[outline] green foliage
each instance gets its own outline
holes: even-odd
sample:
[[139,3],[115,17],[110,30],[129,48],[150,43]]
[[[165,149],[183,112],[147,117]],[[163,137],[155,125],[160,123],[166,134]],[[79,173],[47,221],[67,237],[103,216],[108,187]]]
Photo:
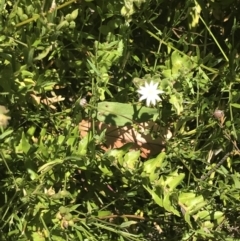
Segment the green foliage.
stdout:
[[[240,10],[239,0],[217,1],[206,1],[127,0],[45,1],[36,0],[6,1],[0,3],[0,167],[1,174],[0,189],[0,240],[6,241],[17,240],[21,241],[102,240],[142,240],[236,240],[240,238],[239,223],[239,195],[240,181],[239,164],[240,120],[239,116],[240,100],[239,48]],[[171,138],[166,138],[163,132],[145,129],[153,138],[163,136],[165,146],[157,155],[142,159],[140,150],[132,150],[132,143],[128,143],[119,148],[103,149],[106,129],[97,134],[95,124],[101,122],[119,127],[131,125],[137,130],[139,123],[151,121],[171,132]],[[151,81],[158,84],[158,88],[164,91],[157,106],[145,107],[143,103],[139,103],[137,89],[145,83]],[[78,124],[83,120],[87,120],[92,124],[86,136],[80,137]],[[81,98],[85,101],[85,105],[78,105]]]

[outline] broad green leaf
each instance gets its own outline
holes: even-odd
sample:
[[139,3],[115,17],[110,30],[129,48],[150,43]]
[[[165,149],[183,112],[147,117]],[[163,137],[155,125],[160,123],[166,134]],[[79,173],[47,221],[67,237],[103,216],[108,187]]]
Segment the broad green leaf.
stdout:
[[171,56],[172,66],[171,65],[173,72],[173,73],[177,73],[180,69],[182,69],[184,62],[183,57],[181,57],[177,51],[174,51]]
[[172,77],[172,73],[171,69],[166,69],[162,71],[163,76],[167,78],[171,78]]
[[207,203],[206,201],[201,201],[203,202],[199,202],[195,205],[191,205],[189,208],[190,210],[189,211],[191,215],[196,213],[197,211],[201,209],[208,204]]
[[181,203],[187,203],[187,201],[188,201],[195,198],[196,194],[189,192],[187,193],[182,193],[178,196],[180,197],[178,198]]
[[103,163],[102,163],[98,166],[99,168],[102,172],[104,175],[108,176],[112,176],[113,175],[112,171],[107,167],[109,166],[107,166]]
[[167,211],[172,213],[178,216],[180,216],[180,214],[177,210],[173,205],[173,204],[170,200],[171,197],[169,196],[171,195],[169,192],[168,194],[164,194],[163,202],[163,206]]
[[149,177],[149,179],[151,182],[157,179],[158,179],[159,175],[156,171],[157,170],[159,170],[166,155],[166,153],[165,152],[161,152],[156,158],[151,159],[144,162],[143,167],[143,171],[142,175],[143,177],[145,176]]
[[143,186],[149,193],[152,197],[153,199],[156,203],[157,204],[162,207],[163,207],[163,201],[162,197],[158,196],[155,192],[148,187],[144,185]]
[[[79,241],[83,241],[82,233],[80,232],[76,229],[75,230],[75,231],[79,240]],[[87,0],[85,0],[85,1],[86,1]]]
[[191,215],[195,213],[207,204],[202,195],[196,196],[194,194],[188,193],[181,193],[179,197],[179,203],[180,203],[184,204],[187,209]]
[[97,116],[98,120],[107,124],[110,124],[118,126],[124,126],[129,124],[133,124],[135,122],[139,122],[137,123],[149,121],[153,116],[153,115],[158,113],[158,110],[152,108],[144,107],[140,105],[129,104],[114,102],[101,102],[99,103],[98,104],[98,114]]
[[140,153],[139,149],[138,151],[129,151],[129,152],[125,154],[123,162],[123,167],[127,170],[134,170],[139,162]]
[[215,213],[214,211],[213,218],[215,221],[216,219],[217,224],[223,223],[222,222],[225,218],[225,217],[224,213],[220,211],[216,211]]
[[211,216],[210,211],[204,210],[202,211],[200,211],[194,216],[196,221],[199,219],[204,220],[211,220]]
[[173,175],[174,176],[169,176],[166,181],[165,183],[168,184],[169,188],[170,186],[169,190],[172,191],[181,183],[185,176],[185,174],[184,173],[180,173],[180,175],[178,172],[177,176]]
[[27,133],[31,138],[34,134],[36,130],[36,126],[32,126],[28,129]]
[[111,149],[107,152],[106,153],[105,155],[109,158],[114,162],[116,159],[117,161],[122,167],[123,163],[123,156],[128,152],[132,145],[132,143],[128,143],[124,145],[121,148]]

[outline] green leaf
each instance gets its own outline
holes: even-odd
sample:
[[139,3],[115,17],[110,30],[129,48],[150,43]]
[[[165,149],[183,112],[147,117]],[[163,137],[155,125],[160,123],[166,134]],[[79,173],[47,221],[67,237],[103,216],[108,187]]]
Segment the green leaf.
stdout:
[[34,232],[30,235],[32,236],[32,240],[37,241],[45,241],[46,240],[43,235],[40,234],[42,233]]
[[235,103],[231,103],[231,106],[236,108],[240,108],[240,104]]
[[171,56],[172,66],[173,72],[178,72],[178,70],[182,69],[183,65],[183,59],[179,54],[177,51],[174,51]]
[[143,171],[142,175],[143,177],[147,176],[151,182],[159,178],[159,174],[157,172],[162,165],[163,160],[165,159],[166,153],[164,152],[162,152],[155,158],[145,161],[143,165]]
[[63,163],[63,160],[59,159],[56,160],[52,161],[51,161],[41,166],[38,170],[38,172],[47,172],[53,168],[55,166]]
[[149,121],[153,116],[153,115],[158,113],[158,110],[152,108],[144,107],[140,105],[129,104],[114,102],[101,102],[99,103],[98,104],[98,112],[97,116],[98,120],[107,124],[110,124],[118,126],[123,126],[127,125],[132,124],[135,122],[139,122],[137,123]]
[[112,215],[112,212],[110,211],[98,211],[98,217],[104,217]]
[[113,175],[112,171],[107,167],[109,166],[107,166],[103,163],[102,163],[98,166],[99,168],[102,172],[104,175],[109,176],[113,176]]
[[27,154],[29,150],[31,147],[31,146],[28,141],[26,137],[24,132],[22,132],[22,136],[21,143],[22,151],[26,154]]
[[3,132],[0,136],[0,140],[1,140],[5,138],[13,133],[13,130],[7,130]]
[[164,194],[163,205],[163,206],[167,211],[172,213],[178,216],[180,216],[180,214],[173,205],[171,201],[170,200],[171,197],[169,196],[171,195],[169,192],[168,194]]
[[139,162],[140,153],[139,149],[138,151],[129,151],[124,157],[123,163],[123,167],[127,170],[134,170]]
[[174,172],[172,176],[170,175],[165,182],[170,187],[169,190],[172,191],[181,183],[185,176],[185,174],[183,173],[175,173],[178,175],[175,175]]
[[196,194],[190,192],[186,193],[185,194],[184,192],[179,195],[179,200],[181,203],[185,203],[191,199],[195,198]]
[[236,189],[240,189],[240,183],[239,176],[239,172],[237,175],[236,173],[232,175],[231,176],[234,182],[235,186]]
[[211,215],[209,211],[205,210],[201,211],[200,211],[194,216],[196,221],[199,219],[202,220],[210,220],[211,219]]
[[137,223],[136,221],[126,221],[128,222],[123,222],[120,226],[120,228],[125,228],[130,226],[134,224],[138,224]]
[[186,211],[184,215],[184,218],[187,223],[188,223],[191,228],[192,228],[192,224],[190,219],[191,217],[188,211]]
[[50,46],[44,49],[38,56],[34,58],[35,62],[37,60],[41,60],[47,56],[52,49],[52,45],[50,45]]
[[105,155],[113,161],[117,160],[120,165],[122,166],[123,164],[123,156],[128,152],[132,145],[132,143],[128,143],[119,148],[113,149],[109,149],[111,150],[107,151]]
[[169,102],[172,104],[176,111],[179,116],[183,110],[182,101],[179,95],[178,97],[175,95],[171,95]]
[[163,207],[163,201],[162,197],[161,197],[158,195],[152,190],[148,187],[144,185],[143,186],[149,193],[152,197],[153,199],[156,203],[157,204],[162,207]]
[[86,155],[87,151],[87,148],[89,144],[92,140],[92,133],[90,132],[79,142],[78,149],[77,153],[82,156]]

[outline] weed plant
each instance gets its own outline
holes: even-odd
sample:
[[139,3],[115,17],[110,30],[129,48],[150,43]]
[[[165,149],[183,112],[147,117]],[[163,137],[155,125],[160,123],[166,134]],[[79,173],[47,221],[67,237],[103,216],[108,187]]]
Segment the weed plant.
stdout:
[[[240,76],[239,72],[240,56],[240,0],[209,1],[197,0],[80,0],[61,0],[51,1],[29,0],[13,1],[1,0],[0,7],[0,216],[0,241],[76,241],[91,241],[216,240],[240,240],[240,163],[239,139],[240,135]],[[113,128],[115,140],[106,145],[110,134],[107,128]],[[84,120],[88,125],[83,136],[81,124]],[[140,134],[127,141],[126,136],[130,133]],[[146,86],[151,84],[155,92],[146,92]],[[145,141],[147,135],[153,142]]]

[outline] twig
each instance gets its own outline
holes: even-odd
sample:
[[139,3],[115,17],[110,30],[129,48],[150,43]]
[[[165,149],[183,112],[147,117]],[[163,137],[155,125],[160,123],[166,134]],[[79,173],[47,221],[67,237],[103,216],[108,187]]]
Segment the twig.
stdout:
[[208,177],[222,165],[225,160],[228,160],[226,159],[230,156],[231,152],[228,152],[219,162],[217,165],[210,170],[209,170],[207,174],[203,175],[200,180],[203,181]]

